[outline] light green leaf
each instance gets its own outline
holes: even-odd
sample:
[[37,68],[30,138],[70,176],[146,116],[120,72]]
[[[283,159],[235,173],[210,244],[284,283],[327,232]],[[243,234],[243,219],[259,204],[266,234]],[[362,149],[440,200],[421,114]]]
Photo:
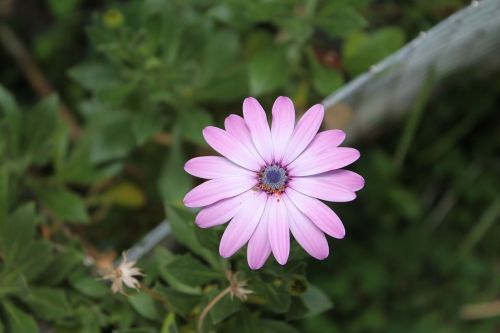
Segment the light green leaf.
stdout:
[[141,292],[128,297],[129,302],[132,306],[139,314],[148,319],[154,320],[158,319],[161,315],[160,309],[157,304],[152,297],[145,293]]
[[171,312],[165,318],[162,326],[161,333],[177,333],[179,332],[175,321],[175,314]]
[[249,79],[250,93],[257,96],[281,88],[287,81],[290,75],[290,71],[285,49],[281,47],[272,47],[263,49],[252,58],[249,64]]
[[334,2],[331,2],[326,5],[315,18],[314,23],[332,37],[343,37],[355,31],[362,29],[367,23],[365,19],[352,7],[338,4]]
[[109,204],[113,204],[125,207],[136,208],[142,207],[146,200],[145,194],[143,190],[136,185],[132,183],[128,182],[123,182],[115,185],[99,196],[99,201],[101,201]]
[[391,27],[381,29],[370,35],[354,34],[347,38],[343,53],[344,65],[351,75],[357,75],[367,70],[369,67],[400,48],[404,43],[405,37],[403,31],[398,28],[389,28]]
[[30,308],[37,316],[46,320],[57,320],[69,316],[71,313],[71,307],[63,290],[46,288],[40,288],[38,289],[32,289],[27,295],[22,297],[22,301],[27,304]]
[[81,197],[66,189],[62,188],[53,189],[39,186],[35,190],[41,201],[58,217],[69,222],[87,222],[89,218],[85,205]]
[[103,297],[109,293],[109,289],[106,284],[101,281],[98,281],[94,278],[87,277],[83,276],[76,276],[78,277],[73,277],[69,279],[69,281],[72,287],[82,294],[94,298],[99,298]]
[[113,68],[113,67],[103,63],[82,63],[70,69],[68,73],[69,76],[85,88],[92,91],[100,91],[113,88],[120,86],[122,82],[117,72]]
[[312,76],[314,88],[323,96],[329,95],[342,86],[343,82],[343,78],[339,72],[333,68],[328,68],[319,63],[313,55],[308,58],[312,68]]

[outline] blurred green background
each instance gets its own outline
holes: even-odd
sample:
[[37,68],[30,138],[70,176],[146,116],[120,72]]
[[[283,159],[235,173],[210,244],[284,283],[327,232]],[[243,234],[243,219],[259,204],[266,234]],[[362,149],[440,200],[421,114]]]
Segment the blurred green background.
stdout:
[[[200,310],[226,282],[221,272],[229,266],[217,258],[217,242],[222,229],[198,231],[193,225],[193,213],[182,209],[181,199],[194,182],[181,168],[188,157],[210,153],[200,134],[205,125],[221,125],[228,113],[240,113],[243,97],[256,96],[268,111],[277,95],[290,95],[299,111],[317,103],[419,34],[469,4],[458,0],[420,1],[344,0],[321,1],[167,0],[122,1],[76,0],[0,0],[0,56],[0,332],[193,332]],[[215,310],[206,328],[212,332],[397,332],[500,332],[499,154],[500,132],[500,77],[497,73],[480,73],[480,65],[454,74],[408,112],[408,116],[373,129],[377,135],[353,143],[363,154],[354,167],[368,182],[353,203],[332,205],[346,225],[347,237],[341,241],[330,240],[331,255],[321,263],[305,256],[302,250],[293,248],[296,258],[284,269],[271,262],[259,273],[249,272],[242,253],[230,263],[233,269],[242,270],[257,294],[245,305],[228,301]],[[139,262],[148,274],[144,282],[169,301],[169,307],[146,293],[111,297],[104,283],[96,281],[97,274],[166,217],[173,223],[173,236],[165,247]],[[414,129],[413,140],[406,141]]]

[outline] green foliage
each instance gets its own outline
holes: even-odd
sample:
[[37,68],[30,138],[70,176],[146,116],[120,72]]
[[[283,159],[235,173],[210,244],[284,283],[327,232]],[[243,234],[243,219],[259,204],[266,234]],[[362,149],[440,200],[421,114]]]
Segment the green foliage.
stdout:
[[[56,332],[194,333],[202,310],[230,285],[225,272],[236,272],[252,292],[244,302],[227,294],[209,311],[204,323],[205,332],[293,333],[302,332],[490,332],[499,329],[494,319],[469,324],[459,318],[460,305],[494,299],[499,294],[498,269],[491,260],[498,252],[498,181],[495,158],[498,129],[494,120],[500,86],[495,78],[482,85],[459,78],[465,85],[419,105],[402,136],[396,128],[383,129],[380,139],[366,142],[357,169],[368,181],[356,204],[335,208],[346,223],[348,237],[342,243],[334,242],[330,259],[322,262],[307,261],[303,251],[294,243],[288,265],[283,267],[270,260],[261,271],[251,271],[247,266],[244,250],[229,261],[218,257],[218,244],[223,228],[201,229],[194,224],[195,212],[183,208],[182,199],[195,181],[182,170],[187,158],[210,154],[201,134],[206,125],[221,125],[228,113],[240,113],[242,99],[250,94],[260,98],[268,110],[277,94],[291,95],[298,111],[320,100],[403,45],[406,38],[442,18],[448,7],[457,9],[458,1],[438,1],[432,4],[337,0],[333,1],[208,0],[204,1],[129,0],[120,2],[48,1],[35,10],[27,7],[23,19],[41,23],[45,27],[20,31],[33,43],[28,47],[48,78],[62,94],[49,96],[36,103],[17,69],[6,66],[1,78],[16,96],[0,85],[0,332],[21,333],[40,332],[48,328]],[[99,280],[119,254],[166,217],[173,232],[166,244],[138,261],[145,273],[140,290],[125,289],[127,296],[111,294],[109,283]],[[76,135],[62,118],[61,98],[67,102],[81,128]],[[10,17],[15,26],[32,26],[16,17]]]

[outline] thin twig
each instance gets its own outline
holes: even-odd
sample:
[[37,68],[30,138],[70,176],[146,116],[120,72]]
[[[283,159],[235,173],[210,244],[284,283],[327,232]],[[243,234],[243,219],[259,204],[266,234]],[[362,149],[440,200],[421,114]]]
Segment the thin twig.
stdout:
[[[0,25],[0,41],[5,49],[16,62],[23,71],[26,77],[33,89],[39,96],[44,97],[48,96],[54,93],[55,91],[50,83],[39,68],[22,42],[16,35],[15,32],[6,25]],[[81,130],[76,120],[65,103],[61,101],[59,106],[61,118],[69,125],[71,139],[75,140],[78,139],[81,133]]]
[[211,300],[203,310],[200,315],[197,323],[198,333],[203,333],[203,326],[204,320],[207,315],[212,308],[225,296],[230,293],[231,289],[231,286],[230,286],[223,290],[216,296]]

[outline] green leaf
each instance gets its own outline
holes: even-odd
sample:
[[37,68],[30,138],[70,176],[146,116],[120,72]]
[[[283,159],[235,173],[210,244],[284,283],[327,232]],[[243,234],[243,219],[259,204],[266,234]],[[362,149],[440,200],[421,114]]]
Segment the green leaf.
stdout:
[[257,96],[281,88],[287,81],[290,75],[290,70],[286,55],[285,49],[281,47],[273,47],[269,48],[266,48],[254,55],[249,64],[249,79],[250,93]]
[[90,158],[93,163],[99,163],[126,157],[135,146],[137,142],[132,129],[132,124],[133,118],[131,113],[123,111],[110,111],[106,112],[101,112],[96,114],[91,117],[86,135],[88,136],[91,144]]
[[175,314],[171,312],[165,318],[162,326],[161,333],[179,333],[175,320]]
[[161,314],[160,310],[157,304],[152,297],[147,294],[143,292],[141,292],[128,297],[128,300],[132,306],[139,314],[148,319],[155,320],[160,318]]
[[40,288],[38,289],[32,289],[26,296],[22,297],[23,302],[27,304],[33,312],[39,317],[46,320],[57,320],[69,316],[71,313],[71,307],[63,290],[44,288]]
[[68,247],[63,252],[59,252],[53,259],[49,264],[44,272],[39,276],[38,275],[37,281],[43,282],[45,286],[46,285],[53,286],[58,284],[66,278],[71,272],[76,267],[82,264],[84,258],[83,257],[82,253],[81,253],[75,249]]
[[250,289],[260,296],[265,298],[267,305],[271,310],[277,313],[285,313],[289,310],[291,302],[291,296],[283,285],[278,287],[271,283],[267,282],[258,282],[254,284],[253,283]]
[[307,317],[311,317],[319,314],[328,310],[332,308],[333,305],[328,297],[322,290],[315,286],[309,284],[309,286],[305,293],[302,294],[301,298],[305,305],[308,309]]
[[[226,295],[215,305],[209,313],[210,320],[215,325],[223,321],[227,318],[241,310],[241,301],[236,298],[231,299],[230,295]],[[215,292],[211,295],[215,296],[216,294]],[[217,293],[219,292],[217,289]]]
[[155,261],[160,273],[161,277],[166,280],[171,287],[177,291],[190,295],[201,295],[201,288],[197,287],[193,287],[188,285],[181,280],[178,280],[167,267],[168,264],[175,260],[176,256],[166,249],[164,248],[158,248],[155,252]]
[[76,81],[85,88],[92,91],[102,91],[120,86],[122,82],[117,72],[110,65],[102,63],[89,62],[87,63],[82,63],[70,69],[68,73],[69,77]]
[[215,279],[224,277],[222,273],[209,268],[193,257],[189,254],[184,255],[176,257],[173,261],[166,265],[165,269],[170,272],[170,274],[178,280],[186,284],[193,286],[199,286],[204,284]]
[[211,125],[213,122],[212,116],[209,113],[202,109],[192,109],[181,111],[179,115],[179,121],[180,131],[184,139],[191,142],[203,146],[207,145],[206,144],[202,136],[202,132],[205,127]]
[[122,182],[115,185],[99,196],[99,201],[109,204],[113,204],[125,207],[136,208],[142,207],[145,203],[146,199],[144,191],[136,185],[132,183],[128,182]]
[[2,113],[2,121],[6,123],[0,122],[0,128],[3,132],[1,137],[6,140],[8,139],[8,143],[9,150],[16,154],[18,153],[22,131],[21,132],[22,125],[22,114],[12,94],[8,91],[0,84],[0,110]]
[[172,309],[177,314],[185,318],[186,318],[192,313],[194,308],[198,305],[200,300],[200,296],[188,294],[172,289],[174,288],[160,286],[156,286],[154,290],[158,292],[163,295],[164,295]]
[[132,129],[136,139],[138,145],[141,145],[151,138],[154,135],[162,130],[164,123],[163,118],[160,118],[159,115],[152,112],[146,112],[141,112],[135,115],[132,123]]
[[340,73],[336,70],[332,68],[328,68],[319,63],[313,55],[308,58],[312,68],[312,74],[313,84],[314,88],[318,91],[320,95],[325,96],[332,94],[336,90],[341,87],[343,83],[343,79]]
[[47,241],[43,240],[37,240],[28,245],[24,256],[18,263],[19,267],[22,272],[30,281],[38,278],[44,271],[49,264],[52,259],[52,248],[51,244]]
[[300,333],[296,328],[286,323],[281,321],[273,320],[265,319],[267,320],[261,320],[261,322],[264,327],[264,333]]
[[24,256],[33,239],[35,232],[35,207],[33,203],[29,203],[20,207],[7,218],[1,237],[3,241],[4,260],[7,267],[17,266],[20,262],[19,262]]
[[173,141],[169,152],[164,161],[161,174],[158,181],[159,189],[165,203],[174,204],[182,204],[182,200],[185,194],[190,190],[192,182],[191,178],[183,169],[185,161],[184,155],[182,151],[181,144],[179,138],[180,134],[179,131],[175,131],[173,135]]
[[167,206],[167,215],[172,228],[172,233],[177,241],[181,243],[191,250],[194,253],[202,257],[210,263],[213,268],[223,268],[219,260],[218,256],[211,251],[202,246],[195,233],[194,216],[193,212],[188,210],[171,206]]
[[4,300],[2,302],[3,309],[4,308],[10,329],[9,333],[38,333],[39,331],[37,324],[33,317],[27,314],[13,305],[13,304],[8,301]]
[[109,293],[109,289],[102,281],[98,281],[94,278],[83,276],[75,276],[77,277],[72,277],[68,280],[73,288],[82,294],[94,298],[99,298],[103,297]]
[[8,203],[8,175],[7,171],[4,167],[0,166],[0,252],[5,252],[4,247],[5,235],[7,235],[6,230]]
[[56,95],[53,95],[45,99],[24,115],[23,124],[23,145],[25,150],[30,153],[37,155],[39,159],[43,161],[47,159],[49,141],[51,138],[57,127],[58,119],[58,111],[59,101]]
[[349,73],[353,75],[358,75],[365,71],[371,66],[397,50],[404,44],[405,37],[403,31],[398,28],[383,28],[370,35],[365,35],[361,33],[351,35],[347,38],[343,53],[344,64]]
[[331,2],[326,5],[315,18],[314,21],[315,25],[326,32],[332,37],[343,37],[353,32],[361,29],[367,25],[367,21],[353,8],[345,5],[339,5],[335,2]]
[[85,205],[81,197],[66,189],[62,188],[53,189],[37,186],[35,190],[40,199],[47,208],[49,209],[59,218],[69,222],[87,222],[89,218]]

